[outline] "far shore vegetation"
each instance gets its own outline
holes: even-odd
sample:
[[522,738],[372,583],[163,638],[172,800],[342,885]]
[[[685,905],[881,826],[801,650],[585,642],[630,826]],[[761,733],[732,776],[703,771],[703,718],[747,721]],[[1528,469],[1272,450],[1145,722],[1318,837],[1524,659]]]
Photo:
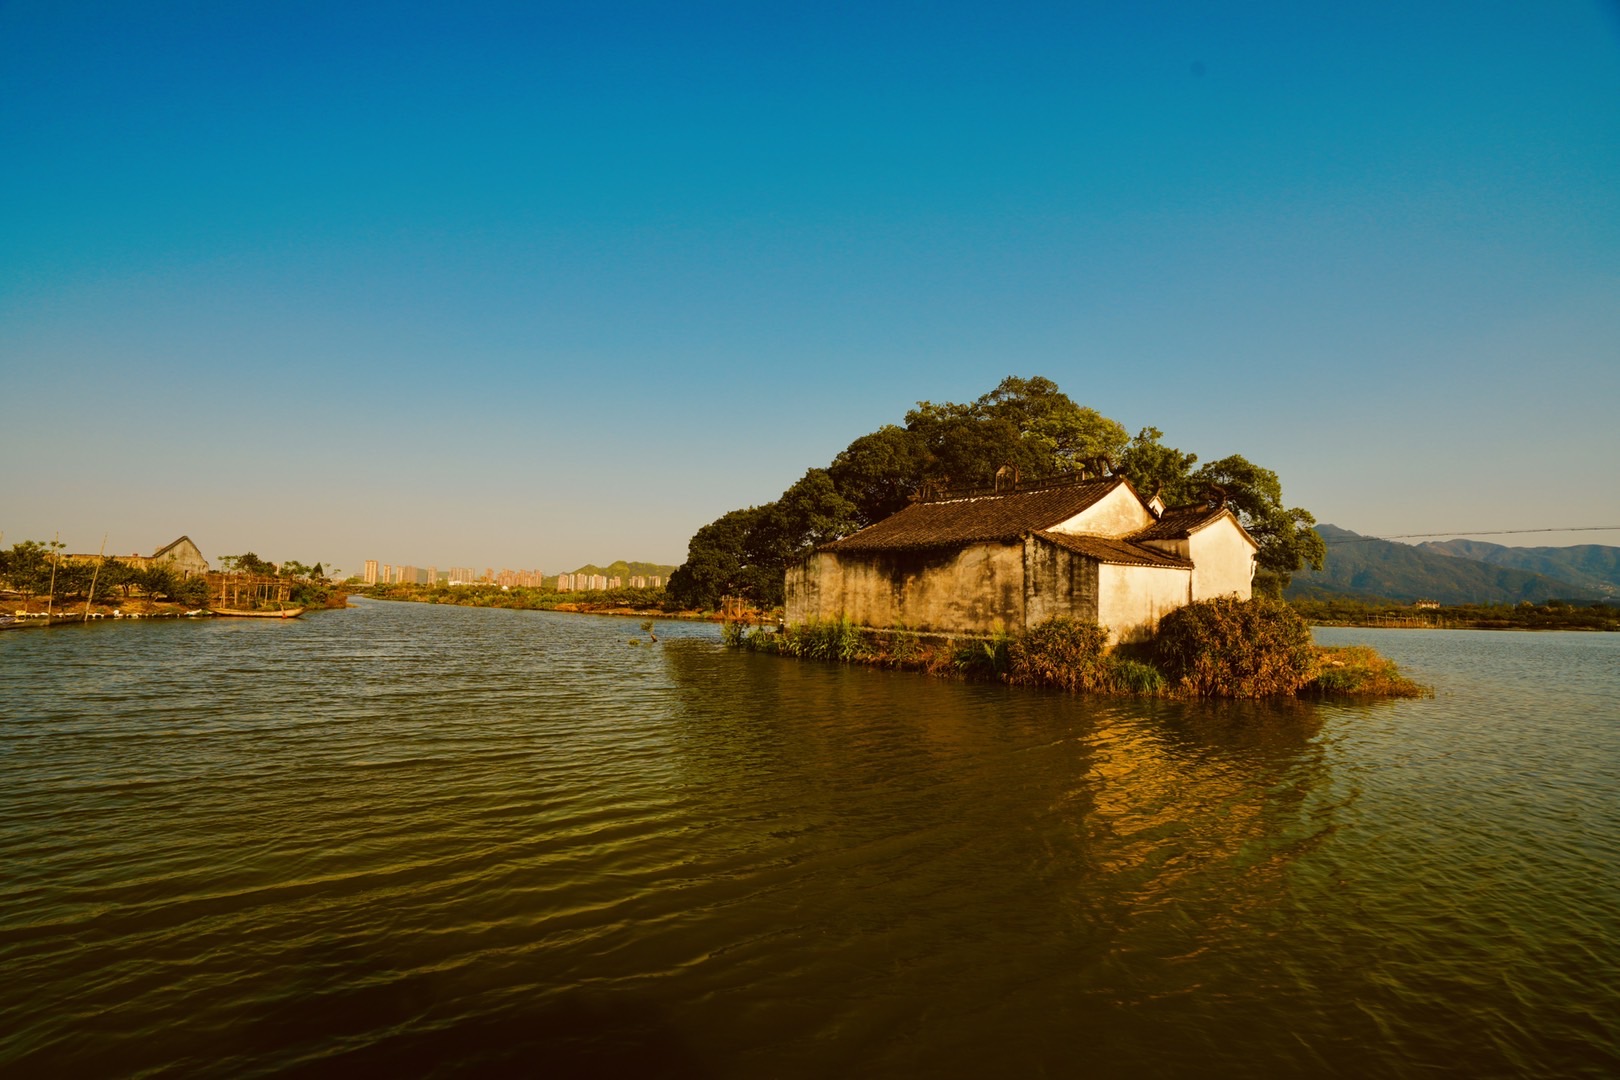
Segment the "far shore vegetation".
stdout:
[[400,583],[352,587],[354,594],[375,599],[522,610],[550,610],[598,614],[655,615],[662,617],[721,618],[721,611],[684,610],[661,588],[625,586],[613,589],[560,591],[553,587],[503,586],[487,583],[452,586],[442,582],[435,584],[416,584]]
[[1288,603],[1312,625],[1429,629],[1548,630],[1620,631],[1620,606],[1611,601],[1576,602],[1554,599],[1545,603],[1429,605],[1371,599],[1347,598],[1339,599],[1292,599]]

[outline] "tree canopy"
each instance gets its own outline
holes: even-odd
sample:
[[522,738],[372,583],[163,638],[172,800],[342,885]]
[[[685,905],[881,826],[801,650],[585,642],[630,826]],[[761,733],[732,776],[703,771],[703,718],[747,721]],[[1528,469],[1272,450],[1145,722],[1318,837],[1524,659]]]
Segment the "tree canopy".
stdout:
[[959,491],[992,486],[1001,467],[1010,465],[1023,484],[1078,473],[1124,475],[1146,497],[1158,493],[1168,506],[1184,505],[1208,499],[1224,499],[1260,546],[1258,591],[1279,592],[1292,572],[1307,564],[1320,569],[1325,549],[1307,510],[1284,508],[1278,475],[1234,455],[1195,469],[1197,455],[1165,445],[1159,428],[1142,428],[1133,439],[1121,424],[1071,400],[1050,378],[1009,376],[989,392],[969,403],[918,402],[900,425],[888,424],[851,442],[826,468],[811,468],[773,503],[731,511],[693,535],[686,562],[671,575],[667,588],[672,600],[693,607],[715,609],[723,596],[738,595],[766,608],[782,603],[785,568],[816,545],[843,537],[903,509],[925,486]]

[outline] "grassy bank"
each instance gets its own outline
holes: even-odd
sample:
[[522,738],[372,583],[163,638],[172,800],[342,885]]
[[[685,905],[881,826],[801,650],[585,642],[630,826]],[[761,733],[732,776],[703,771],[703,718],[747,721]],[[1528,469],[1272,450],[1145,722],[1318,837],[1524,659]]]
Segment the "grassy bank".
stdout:
[[1556,600],[1543,604],[1522,603],[1515,605],[1453,605],[1421,609],[1407,603],[1351,599],[1292,599],[1288,603],[1312,625],[1390,628],[1620,631],[1620,604],[1609,602],[1574,603]]
[[1083,693],[1176,697],[1419,697],[1431,692],[1400,673],[1394,663],[1366,647],[1328,648],[1313,645],[1303,619],[1276,601],[1222,601],[1193,604],[1167,616],[1151,642],[1110,648],[1104,628],[1059,617],[1022,634],[958,635],[919,632],[903,628],[865,628],[846,621],[810,623],[774,631],[727,623],[722,634],[726,644],[762,653],[924,672],[931,675],[995,681]]

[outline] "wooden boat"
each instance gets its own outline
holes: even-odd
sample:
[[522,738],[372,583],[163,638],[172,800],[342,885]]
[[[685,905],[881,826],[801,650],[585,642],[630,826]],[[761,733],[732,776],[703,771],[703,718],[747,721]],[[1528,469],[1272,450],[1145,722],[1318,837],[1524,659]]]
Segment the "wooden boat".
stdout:
[[306,610],[302,607],[290,608],[275,610],[253,610],[213,607],[208,609],[213,615],[227,617],[276,618],[286,619],[298,617]]
[[86,622],[84,614],[38,614],[20,617],[0,616],[0,630],[58,626]]

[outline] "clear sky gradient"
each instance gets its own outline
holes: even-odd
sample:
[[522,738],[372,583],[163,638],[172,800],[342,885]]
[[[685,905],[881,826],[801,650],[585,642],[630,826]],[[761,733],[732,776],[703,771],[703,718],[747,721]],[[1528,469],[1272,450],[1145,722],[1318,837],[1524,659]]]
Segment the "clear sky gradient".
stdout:
[[[150,551],[184,532],[211,558],[247,551],[358,570],[361,561],[558,569],[621,558],[680,563],[691,532],[726,510],[763,501],[918,400],[971,400],[1009,374],[1049,376],[1079,402],[1210,460],[1236,451],[1282,474],[1287,500],[1336,525],[1376,534],[1620,524],[1620,11],[1613,2],[1279,3],[111,3],[9,0],[0,4],[0,520],[5,543],[60,534],[74,550]],[[1620,543],[1611,532],[1519,537],[1517,543]]]

